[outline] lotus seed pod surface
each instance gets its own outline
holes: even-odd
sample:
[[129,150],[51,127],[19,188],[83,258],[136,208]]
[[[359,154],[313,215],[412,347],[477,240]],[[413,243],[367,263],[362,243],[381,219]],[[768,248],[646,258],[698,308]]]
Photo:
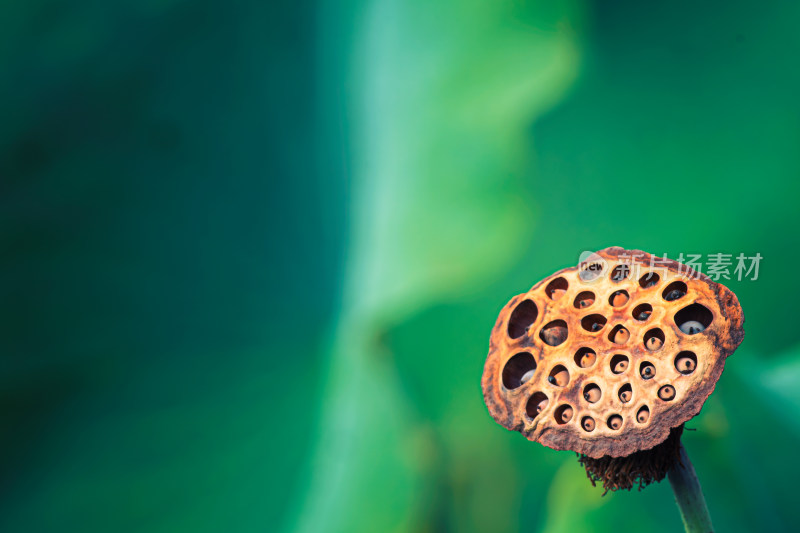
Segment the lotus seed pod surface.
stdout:
[[672,430],[697,414],[721,375],[727,357],[733,353],[743,338],[743,315],[736,296],[724,286],[678,263],[639,251],[610,248],[592,254],[580,264],[561,270],[535,284],[531,289],[512,298],[501,311],[492,332],[482,380],[484,399],[492,417],[500,424],[546,446],[560,450],[572,450],[592,458],[626,456],[637,451],[650,449],[667,439]]

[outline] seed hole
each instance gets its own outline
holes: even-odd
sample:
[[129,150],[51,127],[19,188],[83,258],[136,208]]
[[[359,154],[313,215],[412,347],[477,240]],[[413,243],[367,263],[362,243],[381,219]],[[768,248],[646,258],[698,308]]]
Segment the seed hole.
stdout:
[[695,303],[682,309],[675,314],[675,322],[683,333],[691,335],[699,333],[708,328],[713,320],[713,316],[710,310],[701,304]]
[[587,308],[593,304],[595,300],[595,294],[589,291],[583,291],[577,295],[574,301],[574,307],[579,309],[583,309]]
[[651,363],[646,361],[640,364],[640,374],[643,379],[647,380],[651,379],[655,376],[656,372],[655,366]]
[[628,341],[630,337],[630,333],[623,325],[618,325],[614,327],[609,335],[609,339],[614,343],[619,344],[624,344]]
[[652,313],[653,309],[650,304],[643,303],[637,306],[633,309],[632,314],[633,318],[639,321],[643,322],[648,320]]
[[629,365],[629,358],[626,356],[621,354],[617,354],[612,357],[610,362],[611,368],[612,373],[616,374],[620,374],[626,371]]
[[574,358],[576,365],[582,368],[586,368],[590,367],[595,363],[596,359],[596,352],[590,348],[584,347],[578,350],[575,355]]
[[583,396],[586,401],[590,403],[595,403],[599,401],[602,395],[602,392],[599,386],[595,384],[590,384],[585,387],[583,392]]
[[601,315],[597,314],[593,314],[587,316],[582,319],[581,324],[584,329],[590,332],[597,332],[601,330],[605,325],[607,321],[605,317]]
[[584,430],[588,432],[592,432],[595,428],[595,423],[594,419],[588,416],[587,416],[582,419],[581,425]]
[[640,288],[646,289],[650,288],[654,286],[658,283],[660,279],[659,275],[653,272],[649,272],[641,277],[639,281]]
[[632,388],[630,384],[624,384],[620,389],[618,394],[621,402],[626,403],[630,402],[632,399]]
[[568,282],[563,278],[559,277],[551,281],[546,287],[545,292],[551,300],[556,300],[565,294],[568,288]]
[[692,351],[682,351],[675,357],[675,367],[682,375],[689,375],[697,368],[697,357]]
[[510,358],[503,369],[502,378],[504,386],[509,390],[516,389],[528,381],[533,377],[537,365],[532,354],[527,352],[522,352],[516,354]]
[[674,387],[670,385],[664,385],[659,389],[658,394],[659,398],[665,401],[670,401],[674,399],[676,393]]
[[665,340],[665,336],[662,330],[658,328],[655,328],[650,330],[645,334],[644,339],[644,343],[647,350],[651,351],[656,351],[660,349],[663,345]]
[[518,338],[525,334],[527,330],[534,322],[538,316],[538,308],[532,300],[526,299],[518,305],[511,314],[508,323],[508,335],[513,339]]
[[568,422],[572,419],[574,412],[572,407],[565,404],[558,407],[555,411],[554,415],[555,419],[558,424],[564,424]]
[[613,282],[618,282],[622,281],[628,277],[630,273],[630,265],[626,264],[622,264],[617,266],[612,270],[610,278]]
[[636,418],[639,423],[645,423],[648,421],[650,414],[649,408],[647,406],[643,406],[638,410]]
[[622,417],[616,414],[609,417],[607,423],[608,427],[613,430],[618,430],[622,427],[623,421]]
[[687,285],[683,282],[679,281],[675,281],[667,286],[662,293],[664,300],[669,301],[674,301],[679,299],[686,295],[687,291]]
[[549,383],[557,386],[562,387],[566,386],[569,381],[569,374],[566,368],[562,365],[558,365],[552,369],[549,375],[548,380]]
[[628,302],[629,298],[629,294],[623,290],[613,292],[609,298],[609,302],[611,306],[616,307],[620,307],[624,305]]
[[533,419],[547,407],[549,400],[545,394],[541,392],[535,392],[529,399],[526,405],[526,412],[529,418]]
[[562,320],[556,320],[549,323],[543,327],[540,333],[540,338],[547,344],[551,346],[557,346],[563,343],[567,339],[568,331],[566,322]]

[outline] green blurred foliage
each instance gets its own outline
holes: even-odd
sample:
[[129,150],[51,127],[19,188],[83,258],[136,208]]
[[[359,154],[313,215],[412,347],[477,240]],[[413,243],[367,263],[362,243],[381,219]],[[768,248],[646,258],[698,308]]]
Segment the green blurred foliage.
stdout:
[[800,347],[794,337],[792,297],[784,290],[798,263],[800,74],[794,66],[800,47],[800,6],[788,1],[763,3],[501,2],[302,2],[290,4],[163,1],[101,3],[36,1],[0,5],[3,124],[0,128],[0,241],[3,247],[0,396],[3,428],[1,530],[6,531],[677,531],[682,527],[667,484],[601,497],[570,453],[548,450],[494,424],[481,400],[480,377],[495,314],[508,299],[555,270],[575,263],[580,252],[616,244],[658,253],[762,253],[759,281],[730,281],[746,312],[746,339],[684,441],[702,482],[715,524],[720,531],[790,531],[800,517],[792,487],[800,468],[794,454],[800,443]]

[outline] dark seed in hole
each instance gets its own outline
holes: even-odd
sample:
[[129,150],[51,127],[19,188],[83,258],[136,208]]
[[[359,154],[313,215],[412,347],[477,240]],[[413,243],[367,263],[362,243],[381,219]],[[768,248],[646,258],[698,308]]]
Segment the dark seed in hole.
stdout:
[[648,304],[641,304],[633,309],[632,315],[635,319],[641,321],[646,321],[651,316],[652,312],[652,307]]
[[563,343],[567,339],[568,331],[566,322],[562,320],[555,320],[543,327],[540,333],[540,338],[547,344],[551,346],[557,346]]
[[555,414],[557,422],[562,424],[566,423],[570,421],[573,415],[573,409],[568,405],[562,405],[556,412]]
[[650,363],[643,363],[640,368],[640,374],[643,378],[647,380],[653,378],[656,372],[654,366]]
[[627,369],[629,362],[627,357],[618,353],[617,355],[613,356],[611,360],[611,367],[612,373],[617,374],[621,374]]
[[583,291],[577,295],[574,301],[574,307],[580,309],[587,308],[593,304],[595,300],[595,296],[593,292],[589,291]]
[[585,368],[591,367],[595,363],[596,359],[596,352],[588,347],[584,347],[579,349],[576,353],[574,359],[578,367]]
[[547,344],[552,346],[556,346],[563,343],[566,339],[567,335],[567,329],[563,327],[555,327],[547,328],[542,330],[542,338]]
[[619,397],[622,402],[626,403],[630,401],[632,397],[632,389],[629,383],[620,388]]
[[550,383],[560,387],[566,386],[569,381],[569,374],[565,367],[561,365],[557,365],[559,366],[554,367],[549,376],[548,380]]
[[713,319],[713,315],[709,309],[699,303],[694,303],[682,309],[675,314],[675,322],[683,333],[690,334],[694,334],[702,332],[710,326]]
[[584,329],[591,332],[597,332],[603,329],[607,321],[605,317],[599,314],[593,314],[585,317],[581,320],[581,324]]
[[626,304],[629,298],[627,292],[623,291],[617,291],[611,295],[610,300],[610,304],[614,307],[618,307],[622,306]]
[[663,343],[659,338],[655,337],[651,337],[647,342],[647,347],[650,351],[654,351],[659,349],[662,345]]
[[682,291],[678,290],[674,290],[670,292],[665,296],[665,300],[669,301],[673,301],[679,299],[684,296],[685,296],[686,293]]
[[551,300],[556,300],[565,294],[568,288],[568,282],[563,278],[559,277],[551,281],[547,286],[545,292]]
[[649,418],[649,409],[645,406],[638,411],[637,416],[637,421],[640,423],[646,423]]
[[582,426],[585,431],[589,432],[593,431],[595,427],[595,423],[593,419],[590,417],[584,417],[582,421]]
[[705,328],[700,322],[694,321],[687,321],[680,326],[680,329],[683,333],[690,334],[690,335],[699,333],[705,330]]
[[667,286],[664,290],[662,294],[663,298],[667,301],[674,301],[681,298],[686,295],[688,289],[686,284],[680,281],[675,281]]
[[669,401],[675,398],[675,388],[670,385],[665,385],[659,389],[658,394],[659,398],[665,401]]
[[529,418],[534,418],[545,409],[549,402],[549,400],[546,395],[541,392],[535,392],[529,399],[526,405],[526,412]]
[[591,403],[595,403],[600,400],[601,394],[601,389],[595,384],[589,384],[584,389],[584,399]]
[[693,352],[687,351],[677,354],[675,361],[675,368],[682,374],[687,375],[692,373],[696,369],[697,363],[696,356]]
[[626,343],[629,339],[630,335],[629,331],[625,328],[621,326],[617,326],[613,331],[610,337],[613,342],[617,344],[622,344]]
[[619,415],[612,415],[608,420],[608,425],[610,429],[616,430],[620,429],[623,421],[621,416]]
[[664,334],[662,330],[658,328],[655,328],[648,331],[644,336],[645,346],[649,351],[655,351],[659,349],[663,346],[665,338]]

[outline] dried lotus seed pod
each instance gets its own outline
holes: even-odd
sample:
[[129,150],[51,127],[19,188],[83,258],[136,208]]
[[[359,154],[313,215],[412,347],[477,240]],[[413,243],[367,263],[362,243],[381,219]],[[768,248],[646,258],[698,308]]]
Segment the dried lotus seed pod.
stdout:
[[[581,264],[556,272],[514,298],[502,309],[492,332],[482,379],[483,397],[493,419],[503,426],[553,449],[575,451],[588,459],[610,460],[649,450],[666,441],[672,432],[678,442],[683,423],[697,415],[719,378],[727,359],[743,340],[743,312],[735,295],[727,288],[675,261],[654,257],[647,253],[614,247],[597,252]],[[530,354],[532,358],[513,359],[520,353]]]

